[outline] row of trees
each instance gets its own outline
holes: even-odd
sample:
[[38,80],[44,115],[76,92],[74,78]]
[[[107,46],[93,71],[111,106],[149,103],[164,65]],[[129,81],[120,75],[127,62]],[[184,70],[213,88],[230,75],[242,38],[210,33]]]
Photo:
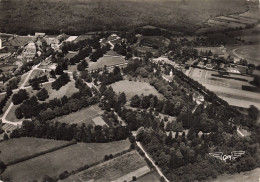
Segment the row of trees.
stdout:
[[59,77],[53,82],[52,81],[51,87],[52,85],[52,89],[58,90],[63,86],[67,84],[70,80],[70,78],[68,74],[69,73],[64,73]]
[[11,138],[28,137],[46,138],[50,139],[71,141],[73,139],[79,142],[94,143],[100,143],[116,141],[125,139],[129,136],[130,132],[127,126],[120,126],[108,128],[109,127],[98,125],[94,127],[91,125],[85,126],[85,124],[78,126],[75,124],[69,124],[57,122],[32,121],[24,120],[21,128],[16,129],[12,132],[10,136]]
[[34,78],[29,80],[29,85],[31,85],[34,91],[35,90],[39,90],[40,88],[40,84],[48,81],[47,75],[45,75],[40,77]]
[[104,45],[102,48],[95,49],[97,50],[93,52],[90,56],[91,57],[89,57],[92,62],[97,62],[98,59],[102,57],[103,57],[104,54],[106,54],[106,52],[110,50],[110,46],[108,43],[105,47]]
[[2,100],[0,102],[0,114],[4,113],[3,112],[3,109],[6,103],[11,96],[13,92],[12,91],[12,90],[8,85],[7,88],[6,94]]
[[12,100],[13,104],[16,105],[21,104],[23,101],[28,99],[29,97],[29,93],[25,91],[27,90],[23,89],[20,89],[17,93],[13,95]]
[[[36,97],[34,96],[27,100],[26,100],[16,109],[15,114],[18,119],[20,119],[24,117],[26,118],[30,118],[35,117],[40,120],[42,121],[49,120],[62,115],[66,115],[72,112],[74,112],[82,108],[87,106],[92,105],[98,102],[100,96],[97,94],[93,98],[92,90],[85,83],[76,81],[76,87],[79,88],[79,92],[73,94],[72,96],[68,98],[69,97],[64,96],[60,99],[55,98],[47,102],[39,103]],[[47,97],[47,93],[44,89],[37,93],[37,97],[39,98],[39,94],[41,99]],[[98,92],[94,90],[93,89],[93,93],[97,93]]]

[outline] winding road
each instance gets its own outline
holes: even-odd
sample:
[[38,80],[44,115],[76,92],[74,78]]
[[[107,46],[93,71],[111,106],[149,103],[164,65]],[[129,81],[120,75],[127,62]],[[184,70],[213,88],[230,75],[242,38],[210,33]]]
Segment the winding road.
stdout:
[[[22,124],[22,121],[16,122],[8,121],[6,118],[8,114],[13,106],[13,102],[11,102],[11,103],[5,112],[2,118],[2,123],[12,124],[13,125],[17,126]],[[32,73],[35,69],[38,69],[38,67],[40,64],[40,63],[37,65],[33,66],[26,78],[20,87],[20,88],[14,90],[24,89],[25,87],[25,85],[28,81]]]

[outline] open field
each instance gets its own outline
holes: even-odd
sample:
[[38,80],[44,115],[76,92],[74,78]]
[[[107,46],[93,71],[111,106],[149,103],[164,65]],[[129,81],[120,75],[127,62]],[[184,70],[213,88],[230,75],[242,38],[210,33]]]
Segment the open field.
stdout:
[[140,36],[137,42],[138,46],[142,47],[143,46],[153,47],[154,46],[163,47],[163,46],[167,47],[169,45],[170,41],[170,40],[164,37],[160,36],[142,36],[141,38]]
[[97,60],[97,62],[89,62],[89,68],[87,69],[91,70],[95,70],[99,68],[104,68],[105,64],[107,66],[115,65],[123,63],[127,63],[127,61],[125,60],[123,56],[106,56],[106,53],[104,56]]
[[97,106],[99,105],[95,105],[85,108],[82,109],[76,112],[70,113],[70,114],[59,117],[56,118],[51,121],[56,121],[65,123],[76,124],[81,125],[83,123],[87,126],[89,124],[93,125],[96,123],[93,120],[95,117],[99,115],[99,113],[102,113],[101,109]]
[[90,165],[96,162],[102,161],[105,155],[114,154],[121,152],[130,148],[130,144],[129,140],[123,140],[115,142],[107,143],[79,143],[47,154],[13,165],[8,167],[2,175],[4,178],[9,177],[15,182],[27,182],[31,180],[35,179],[39,181],[43,178],[44,175],[54,176],[59,177],[57,176],[66,170],[70,172],[86,165]]
[[121,182],[125,180],[128,181],[132,180],[133,175],[134,176],[138,177],[143,175],[149,172],[150,170],[147,166],[147,165],[143,158],[139,155],[137,151],[132,151],[123,155],[110,160],[88,169],[77,174],[68,179],[63,181],[69,182],[70,181],[78,181],[76,180],[85,181],[92,181],[90,180],[106,182],[107,181],[116,181]]
[[138,182],[160,182],[160,178],[159,174],[155,171],[153,172],[151,172],[139,178],[138,177]]
[[223,175],[219,176],[215,179],[209,180],[209,182],[235,182],[233,181],[238,182],[259,182],[259,180],[260,168],[257,168],[251,171],[246,172],[242,172],[239,174],[228,175],[228,174]]
[[[164,0],[158,1],[137,0],[123,1],[84,1],[80,0],[74,1],[70,1],[66,0],[60,1],[49,0],[45,1],[32,0],[24,0],[22,4],[17,0],[11,0],[4,4],[4,0],[0,4],[1,14],[0,23],[0,33],[5,31],[9,33],[14,32],[18,34],[26,34],[37,31],[44,32],[51,34],[59,33],[61,29],[66,33],[70,33],[70,32],[79,34],[95,30],[128,30],[137,27],[151,24],[158,27],[167,28],[177,31],[181,31],[194,32],[199,25],[206,21],[211,17],[246,12],[246,7],[243,1],[232,0],[228,1],[219,0],[211,1],[200,0],[194,1],[194,0],[178,1],[168,1]],[[102,11],[97,11],[97,9],[102,9]],[[234,8],[234,2],[236,5]]]
[[133,96],[137,94],[140,95],[142,94],[147,95],[151,94],[155,95],[159,98],[162,99],[163,97],[155,88],[148,83],[144,82],[138,82],[132,81],[124,80],[111,84],[111,85],[114,91],[118,93],[120,92],[124,92],[126,94],[127,100],[130,100]]
[[146,52],[150,52],[154,55],[158,54],[159,51],[158,50],[151,47],[144,46],[142,47],[138,47],[135,49],[139,52],[141,52],[145,54]]
[[25,83],[25,86],[29,86],[29,80],[32,79],[46,75],[48,76],[48,72],[44,72],[43,70],[33,70],[32,74],[30,76],[30,78],[29,78],[27,83]]
[[240,46],[228,47],[227,52],[235,58],[239,60],[242,58],[242,59],[246,59],[248,63],[251,63],[256,65],[260,65],[260,45],[242,45],[244,46]]
[[[235,79],[228,79],[217,77],[212,76],[212,74],[218,74],[218,72],[216,71],[205,70],[196,68],[192,68],[188,76],[192,78],[197,81],[203,85],[208,89],[214,92],[219,96],[228,102],[229,104],[234,105],[241,107],[249,107],[250,105],[254,105],[259,108],[260,108],[260,93],[242,90],[242,85],[252,86],[249,82],[253,80],[253,77],[241,75],[231,74],[227,77],[233,78],[237,78]],[[242,80],[237,80],[237,79],[241,79]]]
[[90,39],[94,36],[90,35],[82,35],[78,36],[78,38],[73,42],[78,42],[84,40]]
[[12,70],[17,68],[17,66],[16,65],[6,64],[0,64],[0,68],[3,72],[12,71]]
[[[69,97],[74,93],[78,92],[78,90],[79,89],[75,88],[75,82],[72,78],[71,81],[65,85],[60,88],[59,91],[53,90],[51,86],[51,83],[44,84],[42,88],[46,88],[47,92],[48,90],[49,98],[44,101],[38,101],[41,102],[47,102],[55,98],[60,98],[64,96],[65,94],[68,98]],[[15,115],[15,112],[16,108],[20,105],[14,105],[9,112],[6,118],[9,122],[10,121],[16,122],[21,121],[17,119]],[[35,97],[38,91],[36,90],[32,90],[32,88],[27,86],[26,91],[29,93],[30,97],[34,95]],[[17,91],[13,92],[15,93],[19,92]]]
[[70,51],[70,52],[66,54],[64,58],[70,59],[77,55],[78,54],[78,50],[77,52],[74,52]]
[[238,30],[236,29],[248,28],[249,26],[253,26],[257,24],[259,20],[259,12],[258,3],[256,2],[251,2],[247,4],[248,10],[239,14],[235,13],[230,13],[229,15],[215,16],[208,19],[201,28],[196,31],[197,34],[201,34],[211,32],[221,31],[229,29]]
[[199,51],[198,52],[202,51],[205,52],[210,50],[213,54],[213,55],[216,54],[220,56],[222,56],[227,57],[228,55],[225,50],[224,48],[220,47],[197,47],[195,48]]
[[94,118],[93,118],[92,122],[93,121],[95,125],[100,125],[101,126],[105,125],[108,126],[106,122],[105,122],[101,116],[98,116]]
[[55,147],[68,143],[67,141],[58,141],[49,139],[45,139],[35,138],[23,137],[25,138],[8,139],[10,140],[0,142],[0,152],[1,150],[0,158],[3,162],[8,163],[24,157],[30,156],[36,153],[43,152],[41,151],[46,151]]
[[61,87],[58,91],[52,89],[51,84],[51,83],[46,84],[43,86],[48,92],[49,96],[48,100],[50,100],[56,98],[60,98],[64,96],[65,94],[68,98],[69,97],[74,93],[78,92],[78,90],[75,86],[75,82],[71,77],[71,81],[65,85]]

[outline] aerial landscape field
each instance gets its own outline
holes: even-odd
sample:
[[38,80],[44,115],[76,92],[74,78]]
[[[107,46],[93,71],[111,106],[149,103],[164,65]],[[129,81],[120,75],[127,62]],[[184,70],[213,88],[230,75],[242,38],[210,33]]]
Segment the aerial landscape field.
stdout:
[[260,19],[259,0],[68,0],[0,0],[0,182],[164,182],[259,182],[260,156]]
[[[107,144],[90,144],[92,143],[86,144],[80,143],[49,153],[40,156],[29,160],[25,162],[16,164],[9,166],[9,170],[6,170],[2,177],[7,178],[11,177],[15,181],[25,182],[31,179],[41,180],[45,175],[54,176],[60,174],[66,170],[70,172],[76,170],[85,165],[90,165],[96,162],[102,161],[105,155],[113,154],[129,149],[129,141],[122,141],[118,142],[114,142]],[[52,145],[49,142],[48,145]],[[22,150],[18,152],[23,152]],[[19,173],[15,172],[19,171]]]

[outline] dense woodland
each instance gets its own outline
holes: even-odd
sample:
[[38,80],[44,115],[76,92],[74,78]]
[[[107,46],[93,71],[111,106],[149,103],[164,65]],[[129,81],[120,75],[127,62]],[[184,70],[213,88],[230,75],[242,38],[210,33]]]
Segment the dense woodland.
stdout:
[[[20,104],[14,113],[18,119],[25,118],[21,128],[15,130],[10,134],[10,138],[25,137],[35,137],[69,141],[74,140],[81,142],[108,142],[125,139],[129,136],[132,140],[131,131],[137,131],[137,138],[170,181],[201,181],[225,173],[235,173],[250,170],[260,166],[259,154],[260,128],[256,121],[259,112],[254,106],[250,107],[247,114],[241,113],[226,102],[200,84],[172,66],[164,63],[154,63],[150,61],[152,54],[147,52],[143,59],[130,59],[127,66],[122,69],[115,67],[112,72],[105,68],[90,72],[86,70],[88,64],[83,58],[90,56],[90,60],[94,62],[110,49],[109,45],[101,46],[98,42],[101,36],[97,35],[96,37],[76,43],[65,43],[60,54],[51,50],[45,52],[43,57],[38,58],[22,66],[21,73],[28,70],[35,64],[48,56],[52,55],[52,61],[58,64],[57,68],[49,73],[52,77],[57,79],[51,84],[53,89],[58,90],[69,82],[71,78],[65,71],[69,65],[77,65],[78,72],[74,72],[75,87],[80,90],[69,97],[65,96],[59,99],[47,100],[49,96],[47,90],[38,88],[36,96],[29,97],[29,93],[22,89],[11,97],[15,105]],[[113,120],[112,127],[100,126],[69,124],[54,122],[57,117],[71,113],[97,103]],[[125,93],[115,93],[110,85],[111,84],[124,79],[132,81],[146,81],[158,91],[164,97],[160,99],[156,96],[151,94],[147,96],[141,95],[134,95],[127,104]],[[202,55],[192,48],[185,47],[203,44],[209,40],[198,39],[193,41],[180,41],[172,40],[167,48],[169,52],[173,51],[174,58],[184,61],[191,57],[196,58]],[[209,156],[209,152],[221,151],[226,154],[238,150],[246,151],[245,155],[233,161],[224,162]],[[132,34],[123,35],[127,41],[115,45],[114,51],[127,57],[133,52],[127,44],[133,44],[136,40]],[[251,131],[251,135],[247,137],[240,137],[237,133],[238,126]],[[193,111],[197,104],[194,98],[194,93],[201,95],[205,100]],[[162,78],[163,73],[168,75],[172,69],[174,77],[172,82],[168,82]],[[77,55],[69,59],[63,58],[70,51],[78,51]],[[29,82],[40,84],[45,78],[40,77]],[[121,117],[128,126],[121,126],[116,115]],[[176,117],[176,121],[168,122],[168,116]],[[96,86],[91,88],[85,82],[93,82]],[[0,162],[0,174],[4,169],[5,165]],[[12,95],[12,91],[8,88],[7,93],[8,98]],[[163,34],[156,30],[153,34]],[[214,40],[212,44],[222,44]],[[160,114],[166,115],[164,118],[159,117]],[[212,56],[211,52],[205,56]],[[148,32],[139,32],[146,35]]]
[[[2,18],[0,18],[0,32],[14,33],[27,35],[38,31],[50,34],[59,34],[61,31],[70,34],[81,34],[90,31],[115,30],[127,30],[146,25],[151,25],[168,29],[175,31],[191,33],[201,26],[203,22],[207,20],[211,17],[242,12],[246,11],[247,7],[244,0],[235,0],[227,1],[221,0],[209,1],[199,0],[195,1],[191,0],[179,1],[150,1],[149,3],[146,1],[121,0],[89,1],[65,1],[59,2],[48,0],[43,1],[33,0],[27,0],[22,3],[17,0],[8,0],[5,5],[3,0],[0,5]],[[236,5],[234,8],[234,2]]]

